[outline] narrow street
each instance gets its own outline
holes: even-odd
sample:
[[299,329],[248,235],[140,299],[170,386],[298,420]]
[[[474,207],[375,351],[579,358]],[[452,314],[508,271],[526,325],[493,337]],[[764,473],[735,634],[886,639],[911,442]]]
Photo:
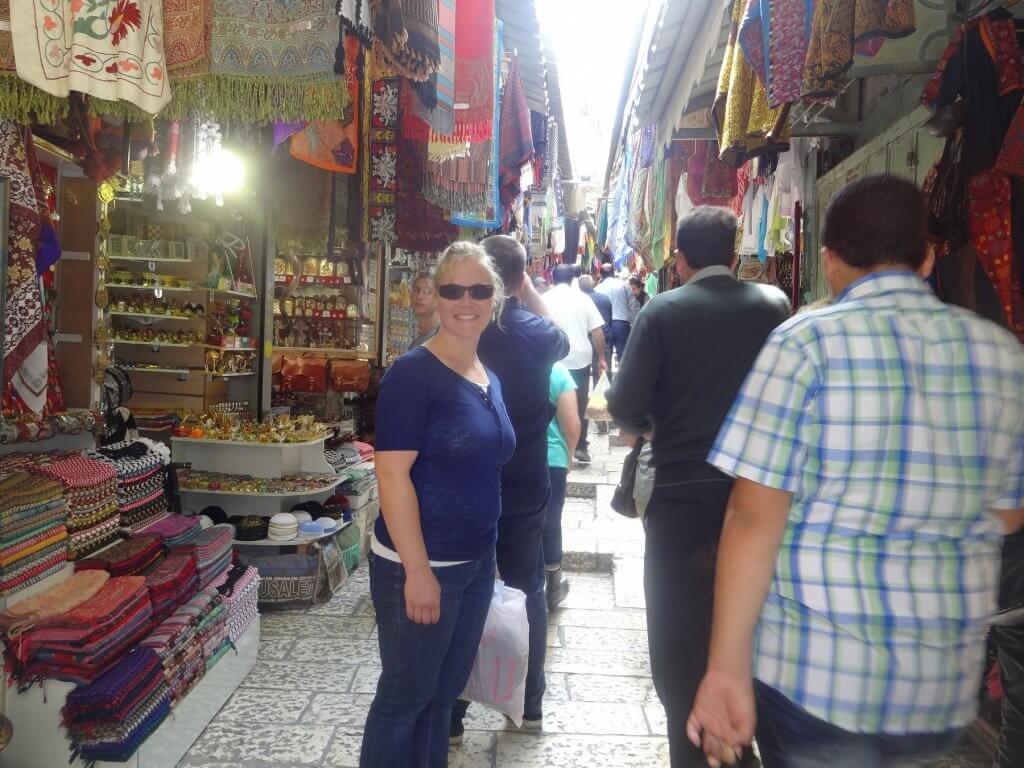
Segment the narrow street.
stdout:
[[[517,733],[499,714],[474,704],[470,709],[464,746],[450,752],[451,768],[660,768],[669,764],[664,717],[650,678],[642,581],[643,533],[639,522],[622,518],[609,507],[626,448],[608,446],[618,439],[593,434],[591,467],[574,470],[562,525],[573,586],[564,606],[551,615],[543,735]],[[363,562],[332,601],[310,609],[263,614],[260,659],[250,675],[180,764],[180,768],[357,768],[363,725],[379,673],[377,641],[366,566]],[[970,746],[927,768],[981,768],[989,763]]]

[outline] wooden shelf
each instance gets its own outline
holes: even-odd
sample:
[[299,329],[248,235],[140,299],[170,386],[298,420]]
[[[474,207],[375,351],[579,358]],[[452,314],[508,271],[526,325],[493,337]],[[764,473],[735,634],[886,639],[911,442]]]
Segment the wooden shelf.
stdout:
[[376,356],[373,353],[354,350],[331,348],[301,347],[296,347],[274,346],[272,351],[284,353],[302,353],[309,352],[317,354],[323,354],[344,359],[370,359]]
[[122,369],[130,374],[135,373],[164,374],[182,376],[186,377],[196,372],[196,369],[153,368],[143,367],[125,367]]
[[109,315],[113,317],[120,317],[161,320],[182,321],[187,321],[206,320],[206,315],[189,317],[164,314],[154,314],[110,311]]
[[232,297],[254,300],[254,301],[258,299],[257,295],[253,293],[248,293],[226,289],[212,289],[207,287],[203,287],[202,290],[208,291],[214,294]]
[[183,494],[187,493],[241,497],[278,498],[287,498],[318,495],[333,490],[345,480],[339,476],[335,481],[316,488],[292,491],[272,492],[240,492],[228,490],[214,490],[191,488],[186,487],[179,484],[179,492]]
[[223,373],[205,372],[205,375],[215,379],[223,379],[247,377],[256,375],[255,371],[249,371],[247,372]]
[[177,259],[171,258],[149,257],[126,256],[120,255],[109,255],[108,253],[107,258],[112,261],[143,263],[147,263],[151,262],[156,263],[185,264],[192,264],[192,259]]
[[130,345],[160,348],[190,348],[196,345],[191,344],[185,344],[161,342],[131,341],[114,339],[113,343],[117,345]]
[[149,286],[143,286],[109,283],[105,283],[105,286],[110,289],[140,291],[155,291],[159,290],[167,292],[196,292],[204,289],[193,286],[188,287],[170,286],[161,286],[157,285]]

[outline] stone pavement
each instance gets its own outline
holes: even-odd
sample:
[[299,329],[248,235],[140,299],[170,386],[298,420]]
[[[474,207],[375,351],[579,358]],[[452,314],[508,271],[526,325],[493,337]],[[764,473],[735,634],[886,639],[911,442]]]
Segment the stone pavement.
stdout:
[[[571,591],[563,607],[551,615],[543,734],[518,733],[503,717],[474,703],[470,708],[464,746],[451,750],[449,766],[456,768],[661,768],[669,766],[664,713],[653,690],[650,675],[642,582],[643,532],[639,521],[622,518],[611,510],[609,503],[626,449],[608,446],[618,440],[594,434],[591,442],[592,466],[573,471],[563,521],[567,566],[573,567]],[[376,631],[365,562],[330,602],[304,610],[263,614],[260,654],[256,667],[185,757],[178,768],[296,768],[307,766],[357,768],[362,728],[379,673]],[[928,768],[979,768],[989,764],[970,749]]]

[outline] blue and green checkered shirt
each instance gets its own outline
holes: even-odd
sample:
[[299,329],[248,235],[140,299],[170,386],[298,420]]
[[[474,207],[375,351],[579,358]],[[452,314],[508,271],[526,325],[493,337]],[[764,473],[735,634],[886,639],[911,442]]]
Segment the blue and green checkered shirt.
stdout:
[[719,434],[708,460],[726,473],[793,494],[792,507],[756,638],[755,675],[816,717],[852,732],[899,734],[939,732],[966,725],[974,718],[985,653],[984,623],[996,609],[1002,527],[989,510],[1024,507],[1024,350],[1008,332],[967,312],[942,304],[916,275],[890,270],[854,282],[829,308],[791,319],[769,337]]

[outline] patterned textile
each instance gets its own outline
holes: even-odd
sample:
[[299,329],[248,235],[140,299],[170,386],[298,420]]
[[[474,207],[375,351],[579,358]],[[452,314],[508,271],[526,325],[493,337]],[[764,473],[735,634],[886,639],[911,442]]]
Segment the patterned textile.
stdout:
[[146,576],[146,584],[153,607],[154,620],[159,621],[171,614],[182,604],[192,598],[199,589],[199,579],[195,557],[190,555],[172,554]]
[[19,634],[33,625],[50,619],[73,610],[95,596],[111,577],[106,571],[89,571],[72,573],[67,580],[50,588],[44,592],[25,599],[10,607],[0,613],[0,630],[10,634]]
[[259,574],[259,604],[284,605],[288,604],[317,602],[328,592],[326,571],[322,569],[319,557],[296,554],[267,558],[242,558],[243,564],[255,566]]
[[[383,77],[369,81],[366,90],[369,100],[364,121],[366,161],[361,179],[364,199],[364,239],[371,242],[386,244],[395,242],[397,237],[395,203],[397,184],[397,132],[400,125],[399,104],[400,85],[399,78]],[[366,67],[368,79],[370,67]]]
[[458,228],[448,222],[443,210],[424,199],[422,192],[425,178],[426,144],[402,139],[397,144],[399,163],[397,186],[396,223],[397,247],[412,251],[433,252],[441,251],[458,238]]
[[72,562],[85,558],[101,549],[117,539],[119,531],[119,521],[114,507],[114,515],[99,523],[71,533],[67,545],[67,559]]
[[71,0],[11,0],[11,14],[13,46],[19,77],[46,92],[59,97],[67,97],[72,90],[110,101],[127,101],[152,115],[158,112],[172,99],[162,43],[163,30],[162,3],[158,0],[100,0],[85,4]]
[[650,168],[654,160],[655,148],[656,124],[652,123],[644,127],[641,133],[641,139],[639,161],[641,168]]
[[770,335],[722,427],[708,461],[726,473],[793,494],[793,502],[758,631],[754,675],[815,716],[847,731],[877,734],[937,733],[966,726],[974,718],[985,651],[985,622],[996,611],[1002,526],[989,509],[1018,509],[1024,504],[1024,351],[1010,334],[966,311],[942,304],[915,274],[886,271],[854,282],[829,308],[793,318]]
[[208,74],[210,68],[212,15],[213,7],[212,0],[163,0],[164,36],[164,48],[167,60],[167,68],[175,86],[184,79]]
[[1011,176],[1024,177],[1024,102],[1022,102],[1013,119],[1006,135],[996,163],[996,169]]
[[0,478],[0,595],[7,595],[38,581],[66,563],[68,549],[67,508],[62,483],[17,471]]
[[1024,54],[1018,41],[1016,23],[1012,17],[996,17],[988,15],[982,17],[979,23],[981,37],[994,62],[998,79],[998,95],[1005,95],[1018,90],[1024,90]]
[[1024,343],[1024,297],[1019,269],[1014,253],[1012,234],[1011,186],[1008,177],[995,170],[974,176],[968,183],[968,221],[971,240],[978,255],[978,259],[996,291],[1008,327]]
[[[440,61],[439,72],[431,76],[426,84],[417,84],[416,89],[420,97],[416,101],[414,108],[420,120],[439,136],[450,136],[454,129],[455,38],[456,24],[456,0],[438,0],[438,34]],[[405,137],[426,140],[429,136],[410,136]]]
[[530,162],[533,158],[534,148],[530,112],[519,68],[518,57],[513,57],[501,102],[499,132],[499,151],[501,202],[506,208],[520,193],[520,182],[522,166]]
[[96,556],[76,563],[75,570],[79,571],[92,569],[105,570],[112,576],[128,576],[142,573],[163,559],[164,552],[161,539],[154,534],[120,542]]
[[161,536],[165,546],[170,549],[192,542],[199,534],[201,527],[197,518],[180,515],[171,515],[139,531],[140,534],[156,534]]
[[35,272],[35,242],[40,230],[39,204],[31,172],[35,157],[29,130],[3,119],[0,123],[0,172],[10,179],[9,204],[6,304],[4,308],[3,387],[5,391],[14,376],[26,361],[46,343],[46,330],[42,300]]
[[[198,74],[176,83],[173,112],[184,118],[193,107],[222,120],[265,123],[281,120],[335,119],[348,105],[348,93],[334,72],[336,47],[341,33],[333,0],[211,0],[208,73],[202,57],[196,57],[198,23],[189,33],[185,47],[192,52]],[[200,6],[197,17],[206,9]]]
[[455,39],[455,125],[453,135],[456,139],[473,142],[485,141],[493,138],[496,112],[495,105],[497,86],[497,76],[494,65],[496,37],[493,33],[495,22],[494,0],[458,0],[456,12]]
[[375,39],[373,50],[387,68],[402,76],[414,81],[424,81],[441,70],[441,63],[438,36],[438,0],[370,0]]

